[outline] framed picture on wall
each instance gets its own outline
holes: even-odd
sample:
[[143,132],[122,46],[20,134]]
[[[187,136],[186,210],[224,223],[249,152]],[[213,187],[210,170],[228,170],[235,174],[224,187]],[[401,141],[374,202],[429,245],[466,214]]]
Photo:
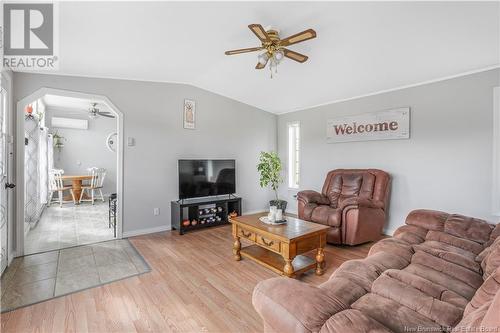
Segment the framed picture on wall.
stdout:
[[183,120],[183,127],[186,129],[195,129],[196,127],[195,118],[196,120],[196,102],[192,100],[185,99],[184,101]]

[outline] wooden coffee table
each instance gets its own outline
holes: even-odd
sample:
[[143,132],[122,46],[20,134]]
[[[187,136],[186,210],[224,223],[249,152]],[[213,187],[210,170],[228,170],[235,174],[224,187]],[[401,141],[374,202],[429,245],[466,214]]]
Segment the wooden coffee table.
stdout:
[[[234,259],[239,261],[243,257],[249,258],[266,267],[284,276],[292,277],[314,268],[317,275],[322,275],[324,271],[325,260],[324,249],[326,242],[326,235],[329,227],[287,216],[287,223],[282,225],[269,225],[261,222],[258,218],[267,214],[259,213],[231,218],[232,228],[232,234],[234,239],[233,250]],[[316,249],[315,260],[302,254]],[[241,248],[241,238],[249,241],[252,245]]]

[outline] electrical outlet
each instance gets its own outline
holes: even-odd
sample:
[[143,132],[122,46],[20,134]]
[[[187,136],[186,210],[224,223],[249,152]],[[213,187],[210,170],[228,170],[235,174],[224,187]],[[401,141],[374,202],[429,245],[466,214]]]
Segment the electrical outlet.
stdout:
[[156,216],[160,215],[160,209],[158,208],[154,208],[153,210],[153,214]]

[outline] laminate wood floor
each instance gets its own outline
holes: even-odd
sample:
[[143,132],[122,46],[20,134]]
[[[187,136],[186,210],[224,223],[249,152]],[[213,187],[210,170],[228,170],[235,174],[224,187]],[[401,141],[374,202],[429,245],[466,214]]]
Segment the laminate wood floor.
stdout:
[[[222,226],[180,236],[175,232],[167,232],[135,237],[130,239],[152,268],[152,272],[51,300],[3,314],[0,319],[2,332],[184,332],[262,332],[262,320],[253,309],[251,297],[254,286],[260,281],[278,275],[248,259],[237,262],[232,259],[232,240],[230,226]],[[338,266],[347,260],[365,258],[372,243],[353,247],[328,245],[326,249],[326,273],[322,276],[316,276],[312,271],[299,278],[308,283],[317,285],[325,281]]]

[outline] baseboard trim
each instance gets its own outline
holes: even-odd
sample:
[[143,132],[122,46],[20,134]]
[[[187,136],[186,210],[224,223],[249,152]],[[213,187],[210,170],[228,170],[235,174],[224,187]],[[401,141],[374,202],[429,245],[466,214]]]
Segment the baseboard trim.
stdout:
[[171,226],[160,226],[158,227],[148,228],[135,230],[129,231],[124,231],[123,234],[123,238],[125,238],[143,235],[154,233],[162,232],[171,230]]
[[[125,238],[143,235],[160,232],[168,231],[172,230],[171,226],[160,226],[158,227],[148,228],[129,231],[124,231],[123,234],[123,238]],[[243,214],[246,215],[254,214],[259,213],[266,212],[267,209],[263,208],[263,209],[248,211],[244,211]]]
[[263,208],[263,209],[248,211],[244,211],[242,215],[249,215],[253,214],[262,213],[267,211],[270,209]]

